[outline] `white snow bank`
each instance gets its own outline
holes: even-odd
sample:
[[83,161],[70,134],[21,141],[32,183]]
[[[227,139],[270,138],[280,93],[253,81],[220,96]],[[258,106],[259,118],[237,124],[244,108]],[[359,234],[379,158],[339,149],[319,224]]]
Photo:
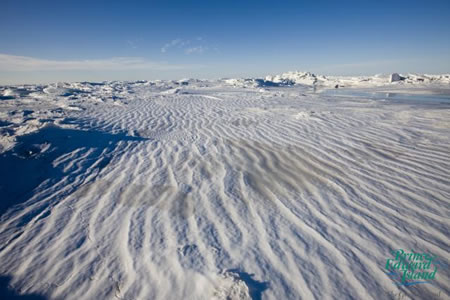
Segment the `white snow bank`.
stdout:
[[372,76],[328,76],[318,75],[308,72],[293,71],[284,73],[277,75],[269,75],[264,78],[232,79],[223,80],[227,84],[242,87],[280,86],[303,85],[307,86],[328,87],[376,87],[402,84],[407,86],[430,85],[450,85],[450,74],[434,75],[425,75],[411,74],[401,75],[396,73],[389,75],[380,74]]

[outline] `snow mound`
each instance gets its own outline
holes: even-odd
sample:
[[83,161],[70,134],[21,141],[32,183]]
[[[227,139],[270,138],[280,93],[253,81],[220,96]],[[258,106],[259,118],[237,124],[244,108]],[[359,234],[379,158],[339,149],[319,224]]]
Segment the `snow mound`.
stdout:
[[264,83],[263,86],[281,86],[300,85],[311,86],[334,87],[371,87],[388,86],[392,84],[421,85],[421,84],[446,85],[450,84],[450,74],[434,75],[425,75],[409,74],[403,75],[398,73],[394,73],[390,75],[379,74],[372,76],[329,76],[317,75],[310,72],[303,72],[295,71],[293,72],[288,72],[277,75],[269,75],[262,79],[255,79],[254,82]]
[[253,300],[250,296],[249,289],[245,282],[239,278],[238,274],[231,272],[225,272],[221,277],[220,283],[213,295],[213,300]]
[[450,85],[450,74],[431,75],[427,74],[402,74],[398,73],[388,74],[378,74],[371,76],[329,76],[319,75],[309,72],[291,71],[276,75],[268,75],[262,78],[230,78],[218,80],[220,83],[226,86],[231,86],[239,88],[258,88],[292,86],[319,87],[328,88],[337,88],[348,87],[367,88],[388,86],[395,85],[402,85],[418,87],[419,85],[441,87]]
[[250,78],[234,78],[230,79],[223,79],[223,83],[226,85],[230,86],[246,88],[255,88],[260,87],[260,84],[258,83],[258,79]]
[[181,89],[179,88],[173,88],[166,90],[162,92],[161,93],[161,94],[168,95],[177,94],[179,93]]
[[326,82],[329,80],[324,76],[318,76],[312,73],[308,72],[303,72],[295,71],[293,72],[287,72],[279,75],[271,76],[270,75],[265,77],[265,80],[284,85],[302,84],[305,85],[315,85],[321,82]]

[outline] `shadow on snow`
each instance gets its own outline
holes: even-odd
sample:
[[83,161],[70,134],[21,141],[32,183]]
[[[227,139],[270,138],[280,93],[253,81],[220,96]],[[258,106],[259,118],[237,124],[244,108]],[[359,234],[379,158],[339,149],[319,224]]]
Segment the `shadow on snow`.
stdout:
[[[1,171],[0,176],[0,193],[2,197],[0,204],[0,216],[4,214],[8,209],[31,198],[35,189],[42,184],[53,184],[67,175],[77,175],[91,167],[102,169],[110,162],[113,151],[120,141],[143,141],[145,138],[127,136],[123,134],[112,134],[96,131],[88,131],[62,128],[54,126],[49,126],[31,134],[19,137],[16,147],[0,156]],[[70,153],[77,151],[82,151],[76,154],[77,159],[83,155],[83,160],[70,167]],[[55,163],[56,159],[65,161],[61,164]],[[63,155],[68,155],[68,159],[64,159]]]
[[18,294],[9,287],[9,283],[11,279],[11,277],[4,276],[0,276],[0,299],[11,300],[46,300],[47,298],[41,295],[37,294],[28,294],[22,295]]

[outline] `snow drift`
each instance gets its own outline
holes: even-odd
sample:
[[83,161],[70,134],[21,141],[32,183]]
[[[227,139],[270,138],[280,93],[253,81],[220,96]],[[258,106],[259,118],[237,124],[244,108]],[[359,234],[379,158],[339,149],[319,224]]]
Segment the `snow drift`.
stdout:
[[[335,97],[315,92],[313,86],[386,86],[403,88],[436,85],[448,89],[449,75],[404,75],[405,80],[389,84],[389,76],[356,78],[319,76],[308,73],[291,72],[259,79],[157,81],[81,83],[0,87],[1,174],[0,191],[7,201],[3,201],[0,229],[0,274],[10,278],[10,288],[20,294],[38,294],[53,299],[388,299],[400,293],[404,299],[430,299],[437,295],[450,297],[448,260],[450,199],[450,110],[447,104],[400,104],[361,98]],[[397,248],[431,253],[441,260],[434,284],[399,285],[386,270],[386,261]]]

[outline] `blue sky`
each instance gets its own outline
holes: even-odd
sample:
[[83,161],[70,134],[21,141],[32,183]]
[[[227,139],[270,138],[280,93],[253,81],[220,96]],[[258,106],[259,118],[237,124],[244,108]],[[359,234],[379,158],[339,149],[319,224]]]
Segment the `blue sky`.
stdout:
[[334,1],[216,1],[212,0],[194,1],[70,1],[2,0],[0,16],[0,83],[100,80],[173,79],[188,77],[209,78],[244,76],[260,76],[292,70],[310,71],[322,74],[354,75],[397,72],[450,73],[450,0]]

